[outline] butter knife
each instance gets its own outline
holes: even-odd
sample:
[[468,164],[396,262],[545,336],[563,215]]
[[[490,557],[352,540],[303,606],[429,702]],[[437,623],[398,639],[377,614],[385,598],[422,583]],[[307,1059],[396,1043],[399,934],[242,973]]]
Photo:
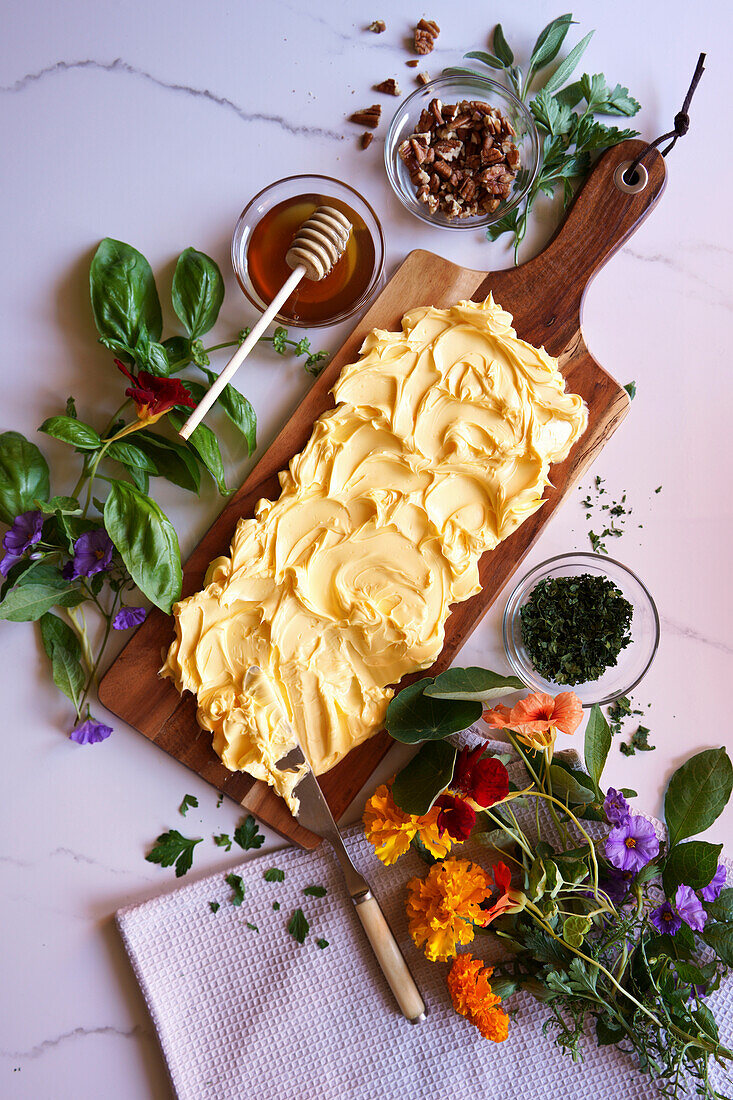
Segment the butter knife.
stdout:
[[293,792],[300,802],[297,819],[300,824],[329,842],[337,857],[358,916],[379,964],[402,1013],[412,1023],[418,1023],[427,1017],[426,1006],[387,921],[368,883],[355,867],[345,848],[343,840],[320,787],[298,742],[276,765],[278,770],[285,771],[305,766],[303,775]]

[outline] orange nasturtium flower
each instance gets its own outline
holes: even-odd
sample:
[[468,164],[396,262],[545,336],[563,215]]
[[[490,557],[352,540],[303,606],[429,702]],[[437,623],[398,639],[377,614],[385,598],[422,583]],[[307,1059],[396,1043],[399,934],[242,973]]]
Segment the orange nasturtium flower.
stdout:
[[474,960],[470,954],[460,954],[454,960],[447,978],[447,984],[455,1010],[465,1016],[480,1032],[486,1038],[496,1042],[502,1042],[507,1038],[509,1017],[498,1007],[502,1001],[492,990],[489,981],[494,969],[486,966],[478,959]]
[[408,884],[407,914],[410,934],[417,947],[425,947],[425,955],[432,961],[444,961],[455,955],[457,944],[468,944],[474,939],[474,924],[484,923],[485,913],[479,906],[491,896],[493,882],[483,869],[470,861],[451,858],[432,865],[425,879],[413,878]]
[[500,892],[498,899],[487,909],[483,911],[483,917],[481,923],[485,926],[498,917],[506,913],[516,913],[524,909],[527,900],[525,893],[511,888],[511,870],[501,861],[490,868],[493,875],[493,884]]
[[416,834],[431,854],[437,859],[445,857],[451,849],[452,839],[449,833],[440,831],[437,824],[440,810],[436,805],[424,816],[418,817],[405,813],[395,804],[389,787],[383,783],[367,802],[363,815],[366,837],[375,848],[376,854],[385,865],[390,865],[406,852]]
[[550,748],[554,743],[558,731],[568,734],[574,733],[582,721],[582,706],[576,694],[572,691],[559,693],[555,698],[545,693],[534,693],[521,700],[511,709],[502,704],[483,713],[483,720],[493,729],[505,728],[514,732],[520,742],[530,749],[541,751]]

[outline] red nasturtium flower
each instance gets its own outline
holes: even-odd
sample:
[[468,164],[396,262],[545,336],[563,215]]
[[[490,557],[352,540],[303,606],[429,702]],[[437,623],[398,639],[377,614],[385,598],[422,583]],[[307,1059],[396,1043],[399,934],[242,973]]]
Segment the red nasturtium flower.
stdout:
[[506,798],[509,790],[509,780],[506,768],[498,759],[490,757],[481,759],[486,747],[481,744],[474,749],[463,748],[457,758],[451,786],[485,809]]
[[138,418],[147,423],[153,423],[175,406],[180,405],[195,409],[196,404],[191,395],[179,379],[157,377],[146,371],[139,371],[136,378],[119,359],[114,359],[115,363],[120,370],[133,384],[125,390],[125,395],[132,398],[136,405]]
[[500,916],[506,913],[515,913],[520,911],[524,908],[527,899],[523,892],[511,888],[511,870],[502,862],[497,862],[489,871],[489,875],[493,877],[493,885],[500,891],[498,899],[488,908],[483,911],[482,925],[487,925]]
[[469,836],[476,820],[475,810],[463,799],[446,793],[439,796],[434,805],[439,808],[439,814],[437,820],[438,829],[441,836],[446,830],[454,841],[459,842],[465,841]]

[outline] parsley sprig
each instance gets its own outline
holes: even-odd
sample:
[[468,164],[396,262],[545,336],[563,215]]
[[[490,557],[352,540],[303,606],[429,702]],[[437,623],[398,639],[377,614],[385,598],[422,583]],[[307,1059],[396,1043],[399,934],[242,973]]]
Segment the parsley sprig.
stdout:
[[154,847],[145,858],[150,862],[159,864],[164,867],[175,865],[175,871],[176,877],[183,877],[192,866],[194,848],[204,838],[197,838],[193,839],[183,836],[178,830],[172,829],[158,836]]

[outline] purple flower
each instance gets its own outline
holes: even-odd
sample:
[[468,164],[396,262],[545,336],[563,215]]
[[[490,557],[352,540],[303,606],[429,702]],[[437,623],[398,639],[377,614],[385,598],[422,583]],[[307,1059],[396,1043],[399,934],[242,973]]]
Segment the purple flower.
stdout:
[[633,876],[633,871],[620,871],[615,868],[611,868],[601,881],[601,887],[614,905],[620,904],[627,895]]
[[674,906],[679,916],[691,929],[699,932],[703,930],[708,916],[694,890],[688,886],[683,884],[678,887],[675,897]]
[[678,931],[681,926],[682,922],[680,918],[675,912],[671,904],[667,900],[664,903],[650,913],[650,920],[657,930],[661,933],[666,933],[673,935]]
[[80,536],[74,544],[74,561],[67,564],[61,574],[67,579],[75,579],[81,576],[90,576],[102,571],[107,571],[111,567],[114,548],[109,536],[103,528],[97,528]]
[[113,732],[112,728],[89,717],[72,731],[70,735],[70,739],[81,745],[96,743],[100,742],[108,738]]
[[10,569],[23,555],[32,546],[40,540],[43,523],[43,514],[39,511],[28,511],[15,517],[11,526],[4,536],[2,545],[7,552],[0,562],[0,573],[6,577]]
[[611,830],[605,844],[606,857],[619,870],[637,872],[659,853],[659,842],[652,824],[641,816],[629,816],[626,820]]
[[615,825],[619,825],[625,822],[631,815],[631,809],[626,799],[623,794],[613,788],[609,788],[604,803],[604,811],[609,822]]
[[726,869],[723,864],[719,864],[711,882],[705,887],[701,889],[700,893],[703,900],[709,903],[715,901],[721,892],[726,882]]
[[113,628],[116,630],[125,630],[139,625],[145,620],[147,612],[145,608],[139,607],[124,607],[119,610],[113,621]]

